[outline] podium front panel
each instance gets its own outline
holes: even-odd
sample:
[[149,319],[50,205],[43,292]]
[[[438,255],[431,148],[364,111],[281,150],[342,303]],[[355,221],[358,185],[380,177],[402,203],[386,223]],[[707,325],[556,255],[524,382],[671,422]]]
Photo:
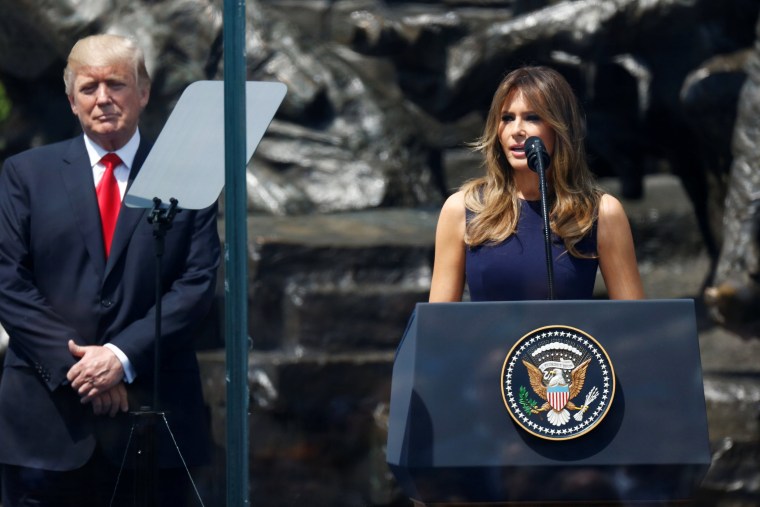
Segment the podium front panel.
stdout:
[[[692,300],[652,300],[648,301],[543,301],[418,304],[399,350],[394,368],[387,461],[400,483],[414,499],[431,502],[461,499],[473,501],[533,501],[564,500],[584,489],[588,500],[670,500],[688,497],[711,463],[698,341]],[[502,366],[511,349],[524,335],[545,326],[565,326],[579,329],[594,338],[608,354],[615,371],[615,397],[605,418],[587,433],[567,441],[545,440],[527,432],[510,417],[502,398]],[[590,482],[591,488],[578,486]]]

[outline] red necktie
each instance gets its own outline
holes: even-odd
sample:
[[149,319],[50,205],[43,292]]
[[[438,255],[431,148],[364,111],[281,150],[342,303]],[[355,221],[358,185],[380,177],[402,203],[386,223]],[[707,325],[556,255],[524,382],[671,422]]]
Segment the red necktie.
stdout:
[[119,188],[113,172],[115,167],[121,163],[119,156],[114,153],[107,153],[100,161],[105,167],[105,171],[96,189],[101,220],[105,251],[107,258],[110,252],[111,243],[121,204],[121,198]]

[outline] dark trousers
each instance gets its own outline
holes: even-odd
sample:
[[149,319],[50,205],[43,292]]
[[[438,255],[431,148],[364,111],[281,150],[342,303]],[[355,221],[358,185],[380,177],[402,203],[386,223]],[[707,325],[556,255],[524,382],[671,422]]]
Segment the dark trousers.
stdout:
[[[135,471],[126,469],[119,472],[119,468],[106,459],[100,452],[96,451],[89,461],[81,468],[69,471],[53,471],[9,465],[2,465],[2,507],[139,507],[143,504],[137,501],[135,493]],[[196,495],[187,471],[183,468],[159,469],[158,484],[159,507],[180,507],[202,505]]]

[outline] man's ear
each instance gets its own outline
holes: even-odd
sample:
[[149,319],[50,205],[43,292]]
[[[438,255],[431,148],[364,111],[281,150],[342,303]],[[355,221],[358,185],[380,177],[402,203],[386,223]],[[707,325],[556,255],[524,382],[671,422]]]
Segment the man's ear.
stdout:
[[140,101],[141,109],[145,108],[149,100],[150,94],[150,86],[145,86],[140,88]]

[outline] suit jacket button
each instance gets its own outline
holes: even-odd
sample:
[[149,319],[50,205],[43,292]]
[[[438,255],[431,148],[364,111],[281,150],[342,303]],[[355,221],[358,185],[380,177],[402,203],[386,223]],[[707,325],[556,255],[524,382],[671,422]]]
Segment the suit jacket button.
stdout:
[[110,308],[113,304],[113,301],[108,299],[105,299],[101,300],[101,305],[106,308]]

